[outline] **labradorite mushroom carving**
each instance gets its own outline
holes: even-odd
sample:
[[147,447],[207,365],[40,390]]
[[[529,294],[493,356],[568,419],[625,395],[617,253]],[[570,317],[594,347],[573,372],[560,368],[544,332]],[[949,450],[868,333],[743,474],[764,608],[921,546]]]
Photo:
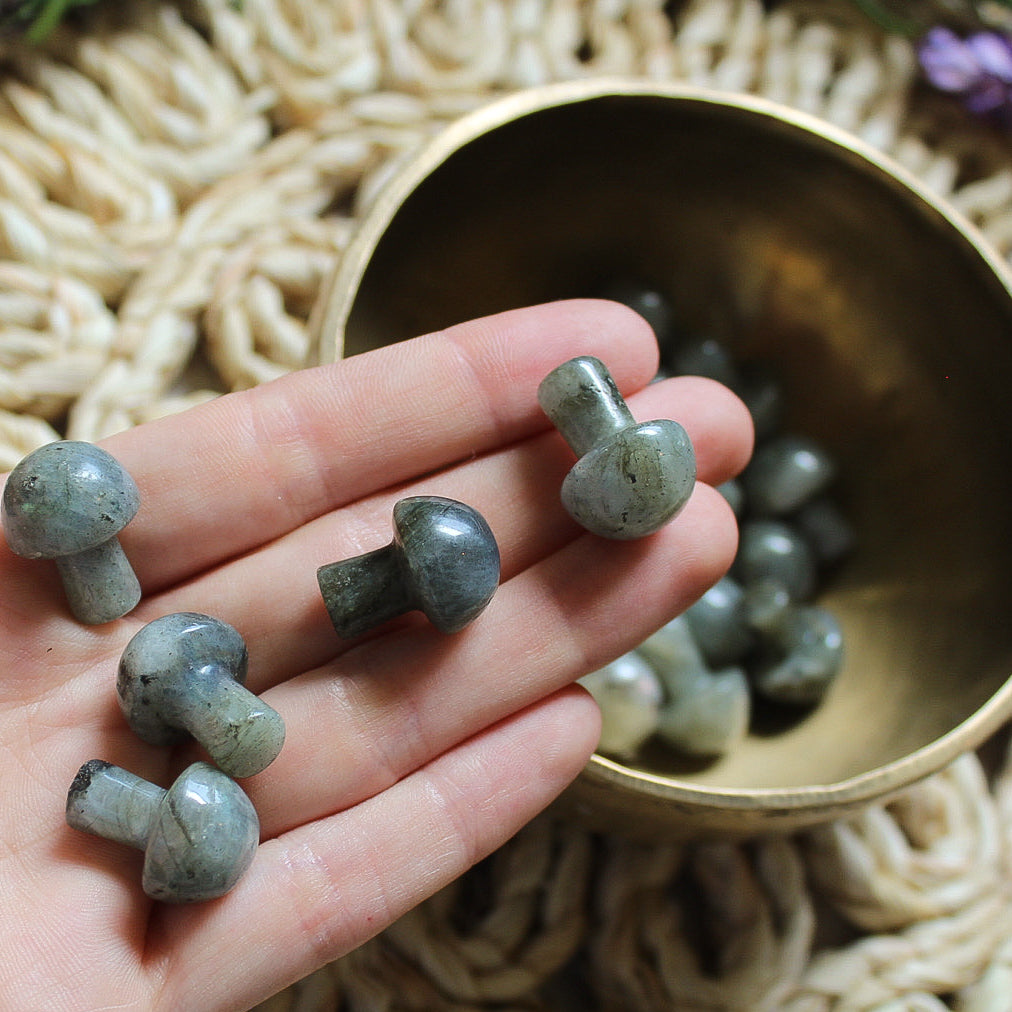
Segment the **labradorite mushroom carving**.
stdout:
[[117,537],[138,511],[140,499],[136,483],[114,457],[95,445],[79,441],[58,441],[43,446],[29,454],[9,474],[2,497],[2,524],[11,551],[26,558],[55,560],[62,579],[70,609],[79,622],[94,625],[112,621],[132,610],[141,598],[140,585]]
[[666,690],[666,700],[658,715],[658,734],[666,742],[685,754],[703,757],[713,757],[727,753],[745,737],[749,724],[751,704],[748,684],[744,670],[733,666],[714,671],[708,668],[684,613],[668,623],[640,645],[638,651],[655,668]]
[[561,494],[563,505],[578,523],[599,536],[622,540],[642,537],[657,531],[681,510],[693,490],[696,474],[694,449],[682,425],[667,419],[636,423],[607,368],[598,358],[582,356],[563,363],[546,376],[538,388],[538,402],[579,459],[564,479]]
[[152,745],[170,745],[183,739],[187,733],[203,745],[215,763],[228,775],[243,778],[259,773],[277,757],[285,740],[284,722],[277,712],[244,687],[248,660],[246,645],[239,633],[229,624],[201,613],[182,612],[166,615],[147,624],[131,639],[121,656],[117,680],[117,691],[121,708],[135,734]]
[[800,706],[812,706],[821,701],[842,667],[844,656],[844,640],[840,623],[830,611],[817,605],[799,605],[791,603],[782,609],[765,632],[765,656],[759,665],[754,678],[756,689],[765,696],[779,702]]
[[772,438],[757,448],[742,477],[750,511],[755,516],[783,516],[794,513],[825,490],[835,476],[836,468],[834,461],[818,442],[792,433]]
[[435,496],[411,496],[397,502],[393,510],[394,538],[390,544],[366,554],[320,567],[317,574],[321,593],[335,629],[342,638],[354,637],[408,611],[419,610],[443,633],[457,633],[479,615],[494,595],[500,576],[500,556],[497,542],[486,520],[473,508],[456,500]]
[[183,771],[168,791],[104,760],[92,760],[81,766],[68,791],[65,820],[73,828],[135,847],[145,852],[142,880],[143,891],[153,899],[176,903],[190,903],[217,898],[230,890],[251,864],[259,841],[259,821],[251,801],[233,780],[208,763],[196,762]]
[[811,547],[803,535],[791,524],[781,520],[759,518],[746,520],[740,527],[738,554],[733,565],[733,571],[737,579],[747,588],[761,581],[772,581],[781,585],[794,601],[803,601],[813,597],[818,581],[817,563]]

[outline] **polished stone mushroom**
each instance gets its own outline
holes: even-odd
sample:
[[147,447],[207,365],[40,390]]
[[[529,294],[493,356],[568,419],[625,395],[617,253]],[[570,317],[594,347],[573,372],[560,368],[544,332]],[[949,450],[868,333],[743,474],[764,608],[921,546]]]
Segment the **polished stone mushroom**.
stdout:
[[748,682],[743,668],[731,666],[712,672],[707,666],[684,613],[668,623],[641,644],[637,650],[655,669],[666,690],[666,700],[659,710],[657,735],[677,750],[688,755],[710,758],[728,753],[745,737],[749,724],[751,704]]
[[738,552],[732,568],[734,575],[746,588],[762,579],[779,582],[788,592],[792,600],[803,601],[811,598],[817,588],[818,574],[816,558],[807,540],[792,524],[779,520],[758,518],[746,520],[740,527]]
[[580,678],[579,683],[591,693],[601,710],[602,724],[597,750],[623,760],[634,759],[642,746],[657,729],[660,709],[664,701],[664,689],[658,675],[651,665],[634,650],[621,656],[603,667]]
[[754,678],[756,689],[769,699],[798,706],[812,706],[821,701],[843,666],[844,656],[844,641],[841,627],[835,616],[827,609],[814,605],[792,604],[787,605],[765,631],[766,659],[758,665]]
[[500,558],[497,542],[485,519],[473,508],[455,500],[434,496],[415,496],[398,500],[393,509],[394,538],[388,545],[362,555],[320,567],[317,574],[322,597],[336,631],[342,638],[352,638],[408,611],[419,610],[443,633],[454,633],[465,627],[487,606],[499,584]]
[[145,851],[142,879],[143,891],[153,899],[176,903],[196,902],[218,898],[233,888],[252,861],[259,841],[259,821],[251,801],[233,780],[208,763],[198,762],[186,768],[167,791],[121,768],[98,759],[84,763],[72,782],[66,802],[66,821],[71,827]]
[[750,510],[755,516],[783,516],[794,512],[823,492],[835,477],[836,469],[834,461],[819,443],[806,437],[786,434],[771,439],[756,449],[742,476]]
[[130,640],[121,656],[117,680],[117,691],[121,708],[135,734],[152,745],[171,745],[190,735],[203,745],[215,763],[231,777],[248,777],[260,772],[277,757],[285,739],[285,727],[281,715],[244,687],[248,659],[246,646],[240,634],[227,623],[200,613],[183,612],[166,615],[147,624]]
[[747,676],[743,668],[732,666],[716,671],[699,673],[695,679],[686,681],[680,694],[674,697],[659,711],[657,735],[679,752],[703,758],[711,758],[727,754],[743,740],[748,730],[751,706]]
[[674,315],[671,303],[661,292],[632,279],[619,279],[607,285],[600,293],[601,298],[616,301],[630,308],[645,320],[651,327],[659,344],[663,347],[673,342],[675,332]]
[[688,625],[707,665],[712,668],[719,668],[740,663],[754,644],[755,634],[748,624],[747,600],[744,588],[730,576],[725,575],[704,593],[684,614]]
[[141,597],[140,585],[117,537],[138,511],[140,499],[136,483],[114,457],[95,445],[79,441],[58,441],[43,446],[29,454],[10,472],[2,496],[2,525],[11,550],[22,557],[55,560],[62,579],[70,609],[78,620],[91,626],[115,620],[133,609]]
[[538,402],[579,459],[564,479],[561,494],[563,505],[578,523],[599,536],[623,540],[646,536],[661,528],[683,508],[693,490],[696,474],[695,454],[689,438],[682,425],[669,419],[636,423],[607,368],[598,358],[583,356],[564,362],[545,377],[538,389]]

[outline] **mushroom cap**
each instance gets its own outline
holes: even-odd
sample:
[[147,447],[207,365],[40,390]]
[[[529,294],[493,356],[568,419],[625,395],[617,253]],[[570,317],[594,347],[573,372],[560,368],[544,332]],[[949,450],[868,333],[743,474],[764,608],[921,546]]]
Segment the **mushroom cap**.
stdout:
[[128,643],[120,659],[117,677],[117,693],[122,711],[134,732],[150,744],[169,745],[186,736],[172,721],[172,715],[184,712],[192,703],[194,681],[224,671],[241,684],[245,682],[248,660],[247,648],[241,635],[230,624],[200,613],[180,612],[163,616],[142,627]]
[[759,516],[781,516],[794,513],[826,489],[837,473],[835,462],[818,442],[805,436],[785,434],[768,440],[756,450],[741,477],[751,514]]
[[776,626],[769,631],[765,646],[767,655],[762,661],[755,675],[755,688],[767,697],[781,703],[803,706],[813,706],[823,698],[842,666],[844,655],[844,639],[841,626],[834,614],[821,606],[789,604],[780,614]]
[[136,484],[119,462],[103,449],[84,441],[57,441],[43,446],[26,456],[10,473],[4,488],[0,513],[5,534],[12,552],[28,558],[58,558],[86,551],[112,539],[129,523],[139,509],[140,497]]
[[751,697],[748,681],[743,668],[731,667],[713,673],[703,671],[660,711],[658,732],[669,744],[686,754],[702,757],[715,757],[726,753],[746,735],[749,723],[751,707]]
[[577,522],[599,536],[622,540],[637,538],[653,533],[674,517],[687,502],[695,484],[696,468],[694,449],[684,428],[675,421],[664,419],[636,424],[622,431],[580,458],[563,481],[561,496],[564,505]]
[[483,516],[470,506],[451,499],[433,496],[414,496],[397,501],[393,511],[396,544],[402,549],[399,557],[412,592],[413,602],[441,632],[452,633],[461,630],[485,608],[498,587],[500,572],[500,553],[495,537]]
[[259,821],[252,802],[233,780],[208,763],[198,762],[187,767],[167,791],[153,822],[145,854],[142,883],[145,894],[154,899],[180,903],[195,902],[219,897],[231,889],[252,862],[259,840]]

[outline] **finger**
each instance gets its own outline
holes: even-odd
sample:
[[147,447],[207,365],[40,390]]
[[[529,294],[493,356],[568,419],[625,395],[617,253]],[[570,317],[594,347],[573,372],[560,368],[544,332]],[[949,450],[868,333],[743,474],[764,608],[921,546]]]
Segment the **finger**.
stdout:
[[[247,639],[251,660],[249,684],[256,691],[323,663],[346,649],[348,643],[337,638],[324,607],[315,576],[318,566],[380,547],[391,540],[391,512],[394,501],[404,495],[424,493],[462,499],[485,515],[499,543],[504,581],[576,538],[581,532],[562,507],[559,496],[560,483],[573,462],[572,453],[555,433],[545,433],[496,453],[359,502],[320,519],[231,565],[147,602],[137,613],[137,619],[177,610],[201,610],[234,624]],[[696,447],[701,478],[714,484],[724,480],[745,463],[751,443],[747,410],[727,389],[706,380],[687,378],[649,386],[629,400],[638,418],[656,417],[665,413],[681,417]]]
[[469,735],[548,694],[632,648],[694,600],[726,570],[735,552],[736,529],[731,512],[718,492],[700,484],[678,522],[642,542],[618,544],[586,534],[504,584],[482,617],[457,637],[444,637],[423,623],[362,643],[323,667],[290,680],[262,694],[283,715],[288,729],[286,745],[273,764],[249,784],[267,836],[351,805],[376,794]]
[[163,909],[152,926],[147,956],[162,983],[158,1008],[246,1008],[356,947],[506,841],[545,806],[576,776],[591,754],[600,728],[597,708],[584,692],[572,688],[517,714],[448,752],[379,795],[348,810],[262,844],[251,870],[224,901],[201,908]]
[[226,397],[111,438],[106,444],[135,478],[142,493],[142,509],[121,538],[148,593],[263,544],[332,509],[380,489],[521,438],[549,425],[536,401],[537,384],[555,365],[577,354],[596,354],[609,363],[623,391],[645,385],[656,368],[657,348],[652,332],[639,316],[614,303],[575,300],[509,312],[357,356],[337,364],[299,372],[252,390]]

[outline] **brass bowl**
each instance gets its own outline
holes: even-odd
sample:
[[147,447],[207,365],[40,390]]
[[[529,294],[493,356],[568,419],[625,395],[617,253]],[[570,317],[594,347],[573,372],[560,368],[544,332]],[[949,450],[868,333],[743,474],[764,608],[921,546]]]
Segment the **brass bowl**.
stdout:
[[495,311],[599,290],[609,279],[638,278],[666,292],[689,327],[724,340],[742,359],[767,361],[786,386],[790,428],[824,442],[840,465],[839,501],[857,527],[860,547],[822,596],[844,626],[848,659],[828,698],[805,719],[776,733],[757,730],[730,756],[704,768],[680,766],[668,756],[653,753],[636,769],[596,755],[562,802],[590,825],[671,836],[740,835],[802,828],[888,796],[980,744],[1012,714],[1012,539],[1009,535],[1012,474],[1012,279],[1005,265],[967,222],[886,157],[826,123],[766,101],[654,83],[597,80],[566,83],[515,94],[459,120],[439,135],[382,190],[336,273],[323,323],[325,340],[351,354]]

